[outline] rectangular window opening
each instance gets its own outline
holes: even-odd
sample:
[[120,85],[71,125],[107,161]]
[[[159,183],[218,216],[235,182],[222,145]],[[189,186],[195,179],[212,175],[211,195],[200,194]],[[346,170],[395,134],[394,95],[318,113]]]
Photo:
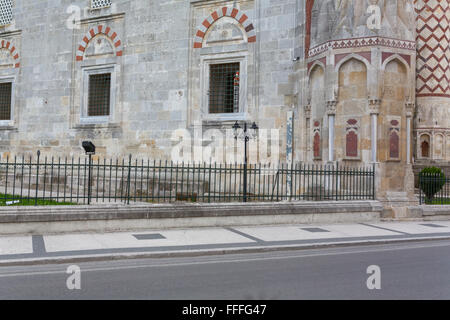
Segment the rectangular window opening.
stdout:
[[240,77],[240,62],[236,63],[216,64],[210,65],[209,94],[209,113],[239,113],[239,99]]
[[5,83],[0,83],[0,120],[11,120],[11,107],[12,87],[12,83],[10,82],[3,82]]
[[95,74],[89,76],[89,85],[88,108],[88,116],[109,116],[110,114],[111,85],[111,73],[106,73],[102,74]]
[[95,9],[98,8],[108,7],[111,6],[111,0],[92,0],[91,3],[91,8]]
[[0,0],[0,25],[7,25],[11,23],[12,19],[12,0]]

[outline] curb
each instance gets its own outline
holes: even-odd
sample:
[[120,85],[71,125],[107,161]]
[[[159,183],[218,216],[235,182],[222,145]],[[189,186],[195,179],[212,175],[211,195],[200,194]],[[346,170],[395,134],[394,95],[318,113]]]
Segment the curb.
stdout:
[[98,255],[50,257],[10,260],[0,261],[0,267],[15,266],[26,266],[35,265],[56,264],[79,263],[102,261],[128,260],[137,259],[150,259],[194,257],[218,255],[245,254],[260,253],[280,251],[287,251],[344,247],[372,245],[379,245],[397,243],[422,242],[441,240],[450,240],[449,236],[436,237],[420,238],[422,237],[398,239],[382,239],[359,241],[347,241],[311,244],[275,246],[244,247],[240,248],[210,249],[186,251],[166,251],[149,253],[145,252],[139,253],[134,253],[102,254]]

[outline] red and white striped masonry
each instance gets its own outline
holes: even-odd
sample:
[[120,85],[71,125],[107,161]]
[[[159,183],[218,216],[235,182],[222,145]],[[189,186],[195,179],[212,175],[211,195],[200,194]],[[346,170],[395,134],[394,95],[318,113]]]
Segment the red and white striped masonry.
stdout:
[[6,40],[1,40],[1,47],[2,49],[6,49],[8,50],[15,61],[15,68],[19,68],[20,66],[19,55],[17,52],[15,47],[10,41]]
[[203,45],[203,41],[207,31],[215,21],[219,19],[224,16],[233,18],[237,20],[244,28],[247,33],[249,43],[256,42],[256,32],[254,26],[245,14],[239,10],[235,8],[224,7],[215,11],[209,16],[204,20],[197,30],[194,41],[194,48],[202,48]]
[[87,47],[91,39],[100,34],[102,34],[106,36],[113,42],[116,54],[116,56],[123,56],[123,45],[116,32],[114,32],[109,26],[99,25],[98,26],[91,28],[84,37],[79,46],[77,50],[76,61],[82,61],[84,58],[84,54]]

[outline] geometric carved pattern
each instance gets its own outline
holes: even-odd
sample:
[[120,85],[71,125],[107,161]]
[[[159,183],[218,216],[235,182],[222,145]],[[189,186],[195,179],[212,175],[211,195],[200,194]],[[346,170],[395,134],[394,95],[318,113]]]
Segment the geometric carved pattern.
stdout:
[[122,56],[123,54],[122,43],[118,36],[116,32],[113,32],[109,26],[100,25],[90,29],[83,39],[78,48],[76,57],[76,61],[81,61],[84,59],[84,55],[87,47],[90,41],[97,35],[102,34],[109,38],[112,42],[116,51],[116,56]]
[[248,43],[256,42],[256,33],[253,25],[246,15],[242,12],[235,8],[222,7],[223,8],[213,12],[212,14],[205,19],[199,27],[196,33],[194,41],[194,48],[202,48],[203,44],[203,40],[206,34],[208,29],[214,24],[214,22],[223,17],[230,17],[236,20],[242,25],[246,32],[248,36]]
[[448,0],[415,0],[416,4],[417,22],[417,97],[430,96],[450,97],[450,47],[449,49],[450,41],[450,8]]
[[19,55],[16,50],[15,46],[9,41],[5,40],[1,40],[1,49],[6,49],[8,50],[15,61],[14,67],[17,68],[21,67],[20,66]]
[[308,57],[312,57],[324,52],[331,48],[332,49],[357,48],[363,47],[378,46],[393,48],[403,49],[412,51],[416,51],[416,43],[412,41],[402,40],[382,37],[374,36],[372,37],[368,37],[348,39],[336,40],[332,40],[319,45],[309,49],[308,53]]

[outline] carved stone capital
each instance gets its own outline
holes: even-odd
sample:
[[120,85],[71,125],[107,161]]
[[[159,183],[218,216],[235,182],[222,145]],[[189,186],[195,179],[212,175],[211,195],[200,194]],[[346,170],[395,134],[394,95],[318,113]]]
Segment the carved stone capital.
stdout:
[[380,110],[381,102],[383,100],[376,98],[369,98],[368,102],[369,102],[370,115],[371,114],[377,114],[377,116],[380,112]]
[[331,101],[327,101],[327,114],[330,115],[335,115],[336,113],[336,108],[338,101],[336,100],[329,100]]
[[304,106],[304,110],[305,118],[310,118],[311,116],[311,105],[309,104]]
[[406,104],[405,102],[406,117],[408,118],[412,118],[414,114],[415,107],[415,103],[411,102],[407,102]]
[[415,108],[415,103],[411,102],[406,102],[408,103],[405,103],[406,112],[408,112],[413,113]]

